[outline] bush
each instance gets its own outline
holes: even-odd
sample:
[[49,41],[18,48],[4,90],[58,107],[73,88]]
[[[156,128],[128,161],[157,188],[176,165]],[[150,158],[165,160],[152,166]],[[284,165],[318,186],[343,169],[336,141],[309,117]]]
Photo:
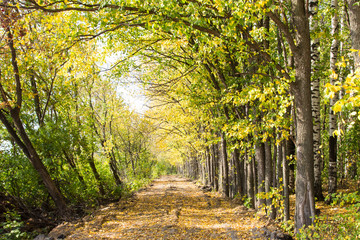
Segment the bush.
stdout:
[[21,217],[20,216],[17,212],[13,211],[9,211],[4,214],[5,216],[6,221],[1,223],[0,224],[0,240],[9,240],[26,239],[30,239],[32,238],[31,234],[21,231],[24,226],[24,222],[21,221]]

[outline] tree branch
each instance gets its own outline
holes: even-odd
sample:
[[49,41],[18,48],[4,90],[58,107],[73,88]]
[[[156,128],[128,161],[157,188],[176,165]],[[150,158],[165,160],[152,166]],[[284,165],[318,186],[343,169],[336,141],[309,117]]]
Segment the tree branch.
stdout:
[[279,15],[276,14],[270,11],[265,14],[272,19],[281,30],[284,34],[285,38],[286,38],[291,50],[294,51],[296,50],[296,45],[294,41],[294,39],[290,31],[288,26],[283,23],[280,19]]
[[14,47],[13,36],[10,30],[11,29],[7,29],[8,34],[8,45],[10,49],[11,53],[11,61],[13,68],[16,86],[16,98],[17,96],[16,102],[16,106],[14,109],[17,114],[19,113],[22,103],[22,89],[20,80],[19,67],[18,69],[17,56],[16,51]]

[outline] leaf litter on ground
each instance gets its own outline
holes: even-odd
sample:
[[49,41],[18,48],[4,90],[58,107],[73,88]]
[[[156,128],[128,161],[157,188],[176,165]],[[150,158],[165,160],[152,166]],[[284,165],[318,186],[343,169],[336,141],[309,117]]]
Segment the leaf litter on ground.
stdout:
[[237,204],[229,199],[222,198],[218,193],[200,190],[192,181],[178,176],[165,176],[156,180],[148,187],[139,191],[130,199],[124,200],[104,206],[91,214],[76,222],[66,222],[56,227],[48,235],[56,240],[60,235],[70,239],[78,240],[93,239],[212,239],[269,239],[263,232],[273,233],[273,239],[282,239],[275,236],[279,231],[276,224],[272,223],[265,217],[255,216],[255,212]]

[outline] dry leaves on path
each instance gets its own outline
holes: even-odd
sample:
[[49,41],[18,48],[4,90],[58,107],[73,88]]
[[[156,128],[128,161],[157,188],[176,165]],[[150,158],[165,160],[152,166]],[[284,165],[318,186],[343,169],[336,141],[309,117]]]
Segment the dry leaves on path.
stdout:
[[254,229],[260,229],[268,225],[265,218],[256,218],[253,211],[249,211],[244,207],[233,204],[232,202],[218,196],[214,193],[204,193],[192,182],[184,178],[176,176],[165,176],[160,179],[154,181],[151,186],[139,192],[131,199],[126,202],[122,202],[108,205],[90,215],[75,223],[65,223],[52,230],[52,232],[48,235],[56,239],[59,235],[66,236],[66,239],[98,239],[254,239]]

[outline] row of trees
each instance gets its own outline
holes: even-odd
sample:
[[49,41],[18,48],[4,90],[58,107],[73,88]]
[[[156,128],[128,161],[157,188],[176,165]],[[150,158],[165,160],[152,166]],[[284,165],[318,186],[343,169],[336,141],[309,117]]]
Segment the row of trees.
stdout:
[[[312,224],[315,218],[315,200],[324,200],[323,190],[327,191],[329,201],[337,189],[338,175],[344,179],[350,176],[346,171],[353,171],[352,177],[357,176],[356,167],[357,147],[349,149],[348,141],[354,141],[354,129],[358,124],[356,108],[357,80],[356,68],[359,50],[355,33],[359,22],[357,5],[353,2],[325,2],[311,1],[308,6],[304,1],[274,2],[264,1],[248,2],[216,1],[202,2],[192,1],[184,2],[168,1],[146,7],[137,5],[127,11],[147,13],[146,30],[155,30],[156,34],[137,36],[139,41],[154,38],[159,41],[141,51],[146,72],[142,79],[155,106],[162,106],[162,110],[152,114],[163,124],[162,131],[170,136],[167,142],[170,148],[176,148],[185,161],[178,169],[183,173],[194,178],[199,178],[227,196],[246,196],[253,207],[266,207],[270,216],[289,220],[289,193],[296,192],[295,231]],[[277,209],[272,200],[275,193],[280,191],[284,197],[284,211]],[[323,189],[324,178],[328,189]],[[336,118],[341,110],[341,119]],[[172,111],[172,116],[163,114]],[[338,101],[339,91],[342,100]],[[342,154],[339,162],[338,152]],[[350,156],[346,152],[356,153]]]
[[[337,188],[337,176],[352,164],[354,169],[358,152],[356,145],[346,143],[356,141],[357,115],[357,89],[359,57],[359,7],[356,1],[307,1],[300,0],[278,1],[230,1],[212,0],[122,1],[111,0],[107,1],[19,1],[17,5],[8,0],[3,4],[8,9],[38,10],[52,16],[58,16],[64,13],[80,18],[70,31],[77,41],[87,41],[104,35],[110,49],[123,51],[126,57],[114,64],[112,70],[121,74],[125,70],[141,68],[140,78],[152,99],[153,110],[148,114],[165,135],[161,142],[171,149],[167,153],[179,152],[173,156],[181,156],[186,160],[182,170],[195,177],[200,174],[204,180],[224,192],[225,196],[244,195],[256,206],[267,204],[271,210],[271,201],[264,201],[261,197],[282,186],[285,197],[294,190],[296,194],[295,226],[296,230],[313,223],[315,214],[315,198],[323,199],[323,178],[328,177],[328,193],[334,193]],[[342,154],[339,162],[337,150],[345,151],[353,155]],[[288,205],[286,201],[284,217],[288,219]],[[341,121],[335,114],[341,111]],[[133,61],[131,57],[136,55],[140,56]],[[343,137],[338,142],[340,131]]]
[[126,106],[118,93],[119,81],[111,74],[101,72],[99,65],[103,65],[107,50],[97,47],[105,44],[100,41],[79,41],[77,37],[78,31],[85,31],[87,21],[83,16],[71,13],[52,15],[25,10],[3,7],[1,11],[0,74],[0,119],[2,124],[0,128],[0,193],[5,194],[13,200],[14,205],[30,214],[37,213],[30,209],[41,208],[46,212],[56,208],[61,214],[67,214],[69,206],[80,205],[90,206],[107,199],[115,199],[121,197],[123,193],[131,189],[136,189],[160,171],[151,150],[150,135],[154,128],[149,122]]
[[[357,177],[356,167],[357,147],[351,148],[352,156],[345,154],[349,149],[348,141],[354,140],[354,129],[358,124],[355,99],[357,78],[356,69],[358,54],[357,37],[348,33],[356,31],[358,6],[352,2],[322,2],[312,1],[308,6],[302,1],[275,3],[266,1],[253,3],[241,2],[176,2],[168,1],[146,7],[138,5],[123,6],[119,9],[134,13],[146,13],[146,20],[136,21],[144,24],[140,30],[147,34],[136,35],[137,44],[133,46],[134,50],[141,49],[143,75],[141,79],[152,99],[155,109],[149,116],[157,120],[168,139],[164,140],[170,148],[176,149],[184,161],[178,170],[188,176],[201,179],[226,196],[245,196],[253,207],[261,207],[265,205],[271,218],[277,217],[289,221],[289,193],[296,192],[295,231],[314,223],[315,216],[315,200],[324,200],[324,190],[330,201],[337,189],[338,177]],[[284,210],[278,209],[272,200],[279,191],[284,197]],[[337,119],[338,111],[342,111],[341,119]],[[142,43],[146,41],[153,41],[150,46]],[[338,91],[343,101],[338,101]],[[338,151],[343,154],[338,161]],[[323,190],[325,178],[327,185]],[[345,82],[351,80],[351,85]]]

